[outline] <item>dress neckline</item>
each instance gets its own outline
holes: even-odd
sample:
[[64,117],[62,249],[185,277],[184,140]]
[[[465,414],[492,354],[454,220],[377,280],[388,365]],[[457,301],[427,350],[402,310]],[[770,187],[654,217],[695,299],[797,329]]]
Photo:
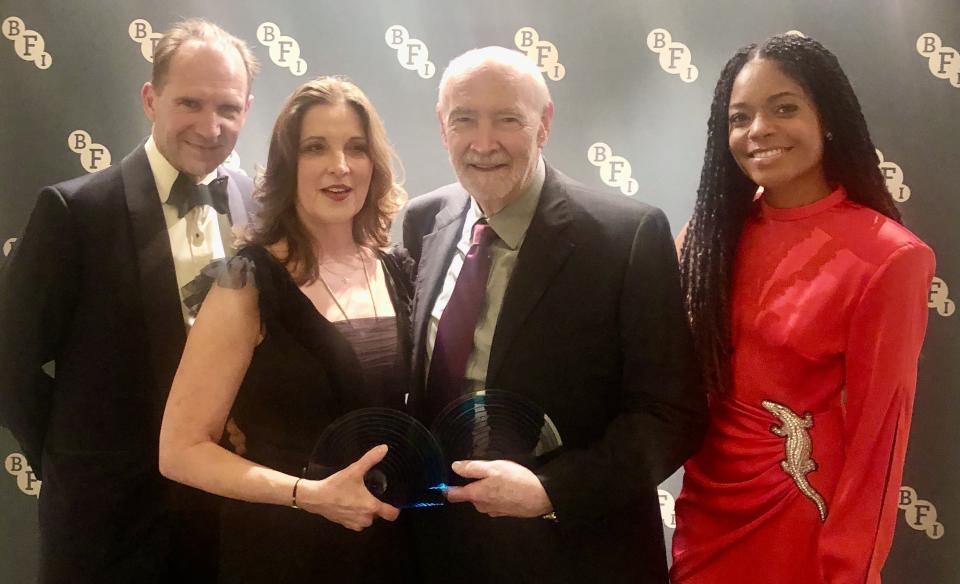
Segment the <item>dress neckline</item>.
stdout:
[[766,219],[777,221],[792,221],[807,218],[829,210],[847,199],[847,194],[843,186],[837,186],[830,194],[812,203],[798,207],[788,208],[780,208],[769,206],[761,195],[759,202],[762,216]]
[[344,320],[328,321],[342,331],[354,328],[366,330],[381,328],[391,328],[396,326],[396,315],[391,316],[375,317],[366,317],[355,319],[348,321]]
[[[293,277],[281,261],[272,254],[265,246],[259,245],[262,250],[274,267],[284,274],[286,283],[294,289],[296,294],[312,308],[312,312],[321,320],[330,325],[334,325],[340,322],[349,322],[346,320],[329,320],[319,311],[313,303],[296,282]],[[379,252],[374,250],[375,259],[382,268],[386,277],[386,267]],[[389,319],[395,319],[396,315],[379,317],[380,320]]]

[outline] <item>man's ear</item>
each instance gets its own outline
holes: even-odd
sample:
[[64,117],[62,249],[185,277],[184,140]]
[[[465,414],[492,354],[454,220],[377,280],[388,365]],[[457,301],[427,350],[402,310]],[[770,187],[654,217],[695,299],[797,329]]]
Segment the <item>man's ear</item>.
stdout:
[[438,102],[436,109],[437,116],[439,124],[440,130],[441,139],[444,146],[446,148],[448,147],[446,133],[446,129],[442,111]]
[[156,102],[157,94],[151,82],[147,81],[142,87],[141,92],[142,107],[146,116],[151,122],[155,122],[156,108]]
[[548,102],[543,111],[541,118],[541,122],[537,137],[538,145],[541,149],[545,145],[549,137],[554,111],[554,105],[552,101]]

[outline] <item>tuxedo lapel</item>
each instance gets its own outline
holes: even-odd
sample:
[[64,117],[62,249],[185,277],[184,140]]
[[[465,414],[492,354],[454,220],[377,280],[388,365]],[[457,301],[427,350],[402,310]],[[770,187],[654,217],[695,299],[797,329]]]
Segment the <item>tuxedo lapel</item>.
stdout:
[[253,211],[253,202],[250,194],[241,190],[238,176],[236,171],[229,171],[223,167],[218,167],[218,177],[228,176],[227,191],[229,211],[229,220],[232,226],[242,226],[247,224],[250,220],[250,216]]
[[121,161],[121,173],[139,274],[139,282],[150,356],[156,381],[164,396],[169,389],[181,355],[186,335],[181,309],[174,264],[162,209],[152,171],[144,149],[142,145]]
[[562,179],[549,165],[537,210],[524,239],[506,291],[493,338],[486,379],[489,388],[496,384],[497,376],[513,340],[533,308],[539,300],[574,248],[574,243],[565,236],[564,231],[572,219]]
[[414,386],[420,386],[424,375],[427,325],[430,317],[430,312],[442,287],[443,280],[459,239],[470,200],[469,196],[464,190],[453,196],[435,218],[435,230],[423,237],[415,289],[413,322],[415,327],[414,334]]
[[249,221],[252,210],[252,201],[249,195],[245,194],[239,187],[237,178],[233,172],[228,171],[221,166],[218,170],[218,177],[228,177],[227,188],[228,211],[227,215],[217,214],[218,225],[225,256],[230,257],[234,255],[237,229],[246,225]]

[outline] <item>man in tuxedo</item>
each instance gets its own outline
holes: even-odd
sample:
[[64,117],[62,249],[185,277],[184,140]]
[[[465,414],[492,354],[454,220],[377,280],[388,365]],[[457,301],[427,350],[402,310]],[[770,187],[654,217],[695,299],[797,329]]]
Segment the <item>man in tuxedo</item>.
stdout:
[[141,582],[215,580],[217,509],[214,497],[166,481],[158,472],[158,434],[165,401],[192,321],[183,305],[181,288],[206,264],[230,251],[233,227],[246,223],[252,209],[252,180],[221,166],[233,149],[251,103],[250,83],[258,65],[245,43],[212,23],[196,19],[176,23],[155,46],[152,78],[140,92],[144,109],[153,126],[150,137],[114,167],[44,188],[0,280],[0,422],[13,432],[42,484],[39,506],[41,545],[41,582]]
[[668,223],[662,211],[629,198],[593,190],[568,178],[543,160],[541,151],[550,133],[554,107],[540,71],[523,54],[498,47],[472,50],[453,60],[442,77],[437,108],[443,141],[459,181],[410,201],[404,220],[403,241],[418,265],[414,306],[414,374],[411,405],[428,423],[444,405],[462,393],[486,388],[514,392],[535,401],[553,421],[564,443],[561,451],[534,470],[506,460],[453,462],[452,471],[475,482],[448,489],[449,506],[415,511],[417,551],[426,582],[667,582],[666,557],[656,488],[699,447],[706,422],[706,409],[681,301],[677,263]]

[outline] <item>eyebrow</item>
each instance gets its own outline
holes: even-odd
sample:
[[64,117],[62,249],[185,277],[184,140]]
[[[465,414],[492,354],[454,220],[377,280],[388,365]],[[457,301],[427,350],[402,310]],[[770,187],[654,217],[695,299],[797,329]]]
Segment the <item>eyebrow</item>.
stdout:
[[447,118],[448,120],[453,117],[457,115],[472,114],[476,114],[475,110],[463,107],[456,107],[449,112]]
[[[478,112],[474,109],[463,107],[457,107],[450,111],[447,117],[448,120],[458,115],[478,115]],[[523,112],[520,108],[512,107],[505,108],[502,108],[494,111],[493,115],[498,116],[505,115],[522,116]]]
[[[326,142],[329,140],[325,135],[317,134],[311,134],[301,138],[299,143],[302,144],[309,141],[318,140]],[[347,138],[347,142],[356,141],[368,141],[367,137],[360,135],[357,135]]]
[[[773,95],[767,98],[766,101],[767,103],[775,101],[784,97],[793,97],[800,98],[801,96],[793,92],[789,91],[784,91]],[[729,107],[732,109],[737,108],[742,108],[747,106],[747,104],[743,102],[732,103]]]
[[210,99],[189,94],[175,96],[173,99],[175,104],[195,103],[207,107],[209,104],[218,109],[228,108],[240,111],[244,109],[245,102],[241,100],[232,100],[218,101],[215,99]]

